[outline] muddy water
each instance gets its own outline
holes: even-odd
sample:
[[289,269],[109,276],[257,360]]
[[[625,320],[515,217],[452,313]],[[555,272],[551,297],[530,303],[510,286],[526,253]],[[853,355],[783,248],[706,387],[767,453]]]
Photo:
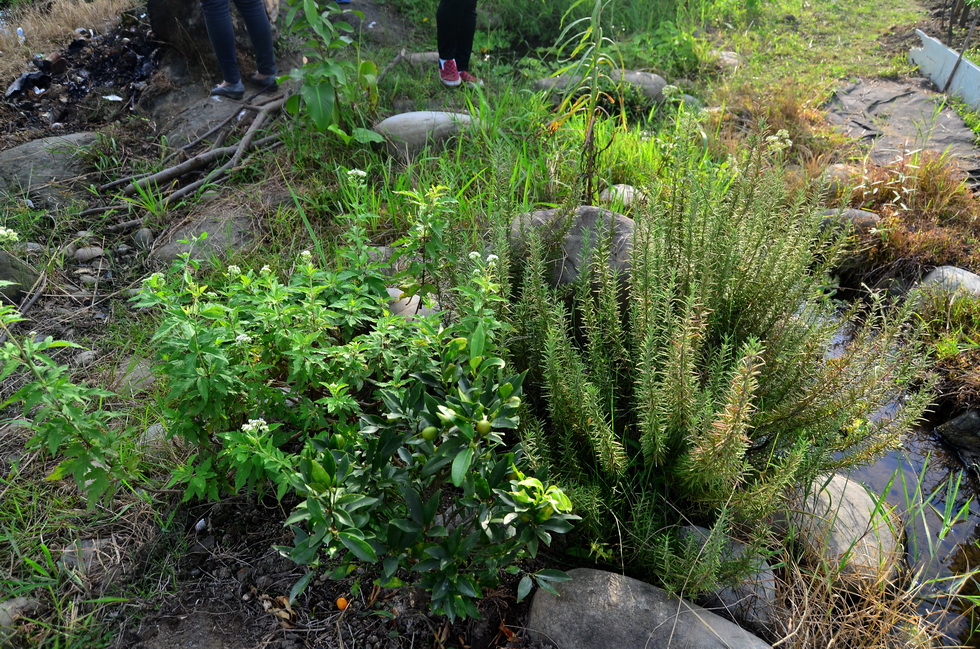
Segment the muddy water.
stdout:
[[[980,633],[972,633],[970,629],[980,623],[980,614],[976,615],[944,594],[954,587],[957,576],[980,566],[980,506],[977,502],[980,486],[973,471],[968,471],[956,454],[929,429],[911,431],[902,450],[892,452],[873,465],[856,469],[851,475],[876,493],[883,494],[889,504],[895,506],[904,519],[906,532],[906,557],[913,573],[920,572],[919,583],[938,580],[924,591],[936,598],[933,602],[922,601],[920,610],[940,622],[950,644],[980,647]],[[947,509],[958,511],[965,506],[964,514],[949,530],[944,530],[940,513]],[[979,594],[977,584],[971,580],[960,592],[966,594]],[[931,505],[913,516],[908,516],[924,498]],[[958,488],[950,488],[951,481],[961,480]]]

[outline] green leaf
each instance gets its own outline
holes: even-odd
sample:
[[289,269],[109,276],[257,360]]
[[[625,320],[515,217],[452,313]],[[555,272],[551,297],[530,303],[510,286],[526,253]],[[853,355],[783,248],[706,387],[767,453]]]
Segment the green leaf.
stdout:
[[467,446],[463,451],[458,454],[453,461],[451,473],[451,479],[455,487],[459,487],[462,485],[470,466],[473,453],[473,449]]
[[378,558],[374,548],[361,537],[351,532],[345,531],[339,533],[339,537],[344,546],[348,548],[359,560],[371,563],[377,562]]
[[297,597],[304,592],[315,573],[312,571],[308,571],[294,584],[289,593],[288,601],[291,606]]
[[329,125],[337,123],[336,108],[336,91],[333,85],[326,81],[320,82],[307,81],[302,87],[301,92],[311,118],[318,130],[325,131]]
[[521,602],[529,593],[532,589],[533,583],[530,575],[525,575],[519,583],[517,591],[517,602]]
[[545,581],[558,582],[562,582],[571,580],[571,577],[563,571],[552,569],[544,569],[535,573],[535,577],[538,582]]
[[486,337],[482,320],[480,320],[470,339],[470,358],[482,357],[483,355],[486,339]]

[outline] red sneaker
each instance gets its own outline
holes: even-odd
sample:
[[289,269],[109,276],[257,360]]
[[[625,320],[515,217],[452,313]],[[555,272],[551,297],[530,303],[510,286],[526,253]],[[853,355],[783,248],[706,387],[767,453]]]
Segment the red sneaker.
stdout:
[[443,84],[449,87],[456,87],[461,85],[461,78],[456,66],[455,60],[451,59],[444,62],[440,70],[440,79]]
[[458,75],[461,81],[470,85],[475,86],[482,86],[484,81],[472,75],[467,71],[459,71]]

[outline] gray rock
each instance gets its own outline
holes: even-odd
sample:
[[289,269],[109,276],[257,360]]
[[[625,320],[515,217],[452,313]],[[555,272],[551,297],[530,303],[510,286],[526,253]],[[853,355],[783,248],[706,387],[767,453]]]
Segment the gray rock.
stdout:
[[94,286],[98,285],[99,281],[97,277],[87,274],[79,275],[79,280],[83,285],[88,286]]
[[919,282],[918,287],[928,292],[938,292],[953,295],[958,294],[976,298],[980,296],[980,276],[967,270],[951,266],[940,266],[930,272]]
[[87,246],[85,247],[79,248],[75,251],[74,256],[75,260],[79,263],[86,263],[103,255],[105,250],[100,246]]
[[134,246],[141,249],[146,249],[151,246],[155,238],[153,232],[150,228],[142,228],[138,230],[131,236],[131,240]]
[[[168,264],[185,252],[189,252],[193,258],[206,261],[215,256],[220,257],[249,245],[253,239],[251,219],[242,207],[227,201],[208,201],[200,205],[195,212],[190,215],[190,222],[165,235],[164,243],[156,248],[150,255],[151,259]],[[207,233],[207,237],[196,242],[192,242],[203,233]]]
[[651,649],[655,648],[726,649],[764,649],[770,646],[747,631],[711,612],[672,596],[663,590],[631,578],[603,571],[579,568],[568,572],[573,579],[556,585],[559,597],[539,589],[534,596],[527,628],[534,640],[553,643],[562,649]]
[[942,436],[945,441],[959,448],[975,452],[980,452],[980,413],[974,410],[968,410],[949,421],[937,427],[936,432]]
[[733,70],[741,65],[741,57],[735,51],[729,51],[711,50],[708,57],[712,57],[720,69],[727,70]]
[[79,571],[85,574],[89,574],[102,567],[108,557],[107,552],[112,543],[110,539],[85,539],[76,542],[66,548],[62,552],[61,562],[67,568]]
[[0,642],[5,642],[14,632],[13,628],[18,618],[32,615],[40,606],[39,601],[22,597],[17,597],[1,602],[0,603]]
[[[617,81],[639,90],[642,95],[653,102],[659,103],[664,100],[663,89],[667,84],[665,79],[659,75],[648,72],[629,70],[620,70]],[[536,90],[552,92],[564,91],[581,83],[582,77],[578,75],[559,75],[538,80],[534,82],[533,86]]]
[[97,136],[93,133],[82,132],[61,136],[54,136],[36,140],[0,152],[0,193],[29,196],[33,200],[52,207],[60,207],[84,195],[76,181],[84,170],[78,156],[79,151],[94,144]]
[[0,287],[0,295],[15,305],[19,303],[38,280],[39,274],[24,262],[3,250],[0,250],[0,280],[14,282],[9,286]]
[[600,201],[610,207],[616,207],[629,208],[636,204],[643,204],[648,201],[648,197],[643,192],[628,184],[616,184],[605,189],[599,194]]
[[388,293],[391,298],[388,303],[388,307],[392,314],[404,317],[406,321],[412,321],[417,317],[430,315],[438,312],[438,307],[434,308],[430,308],[423,305],[420,299],[417,295],[406,298],[402,297],[403,293],[401,289],[394,287],[388,287]]
[[196,86],[190,86],[158,100],[147,111],[161,125],[160,130],[166,138],[169,146],[178,147],[196,140],[226,120],[242,110],[241,103],[208,96]]
[[44,246],[38,243],[29,241],[25,243],[25,251],[28,253],[37,253],[41,252],[45,250]]
[[830,196],[836,196],[850,190],[851,187],[858,184],[856,180],[861,174],[861,170],[854,166],[841,163],[837,163],[828,166],[824,171],[822,175],[823,182],[827,185],[826,190]]
[[579,206],[569,214],[561,214],[558,209],[542,210],[519,215],[511,222],[510,241],[518,256],[524,256],[526,252],[525,240],[530,229],[538,230],[546,245],[557,241],[561,250],[551,263],[549,269],[553,286],[565,285],[575,281],[589,261],[586,257],[587,251],[591,249],[612,229],[612,238],[609,259],[610,267],[619,274],[620,280],[628,282],[634,222],[626,216],[601,208],[590,206]]
[[869,232],[880,225],[881,218],[877,213],[864,210],[849,208],[842,209],[827,209],[820,214],[824,217],[823,226],[826,227],[845,223],[850,224],[854,232],[860,234],[865,234]]
[[120,362],[116,368],[111,389],[121,396],[129,398],[152,388],[155,383],[156,377],[148,360],[131,357]]
[[835,475],[829,480],[815,480],[804,501],[789,513],[789,519],[806,554],[814,561],[825,561],[840,567],[840,577],[845,580],[876,582],[881,576],[896,577],[902,552],[898,539],[897,526],[891,515],[891,509],[885,502],[879,507],[864,486],[841,475]]
[[393,154],[408,157],[413,156],[430,144],[439,145],[463,131],[478,126],[478,121],[467,114],[437,111],[415,111],[392,116],[375,125],[373,130],[384,137]]
[[73,365],[82,368],[90,366],[97,360],[98,356],[96,352],[92,350],[86,350],[76,355],[73,360]]
[[[773,616],[776,609],[776,577],[774,571],[764,559],[753,555],[745,545],[734,540],[728,540],[721,560],[725,562],[746,561],[750,562],[750,571],[738,584],[728,587],[722,587],[698,597],[697,603],[707,609],[725,616],[743,627],[763,636],[770,636],[774,634]],[[681,530],[681,536],[691,538],[701,549],[707,544],[710,536],[709,530],[696,526],[687,526]]]

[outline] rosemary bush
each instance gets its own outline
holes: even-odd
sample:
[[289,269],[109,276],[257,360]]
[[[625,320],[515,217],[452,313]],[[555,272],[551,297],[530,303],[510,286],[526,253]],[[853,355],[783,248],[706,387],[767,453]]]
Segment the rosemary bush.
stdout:
[[[787,200],[778,162],[788,144],[782,134],[754,142],[741,159],[720,166],[708,163],[698,127],[681,130],[694,135],[676,139],[648,211],[636,215],[630,281],[607,268],[609,233],[596,233],[591,266],[574,288],[561,292],[546,285],[546,245],[532,236],[515,309],[515,358],[527,365],[529,394],[540,393],[522,427],[524,448],[536,469],[569,492],[600,557],[616,546],[634,566],[668,584],[685,576],[664,574],[665,567],[691,565],[665,559],[681,547],[671,529],[691,521],[727,534],[760,528],[796,487],[805,487],[815,476],[867,461],[899,443],[900,434],[919,418],[931,398],[928,386],[912,391],[925,364],[907,307],[893,306],[877,295],[864,304],[845,307],[829,298],[830,272],[845,240],[826,227],[805,194]],[[687,589],[710,585],[705,577]]]

